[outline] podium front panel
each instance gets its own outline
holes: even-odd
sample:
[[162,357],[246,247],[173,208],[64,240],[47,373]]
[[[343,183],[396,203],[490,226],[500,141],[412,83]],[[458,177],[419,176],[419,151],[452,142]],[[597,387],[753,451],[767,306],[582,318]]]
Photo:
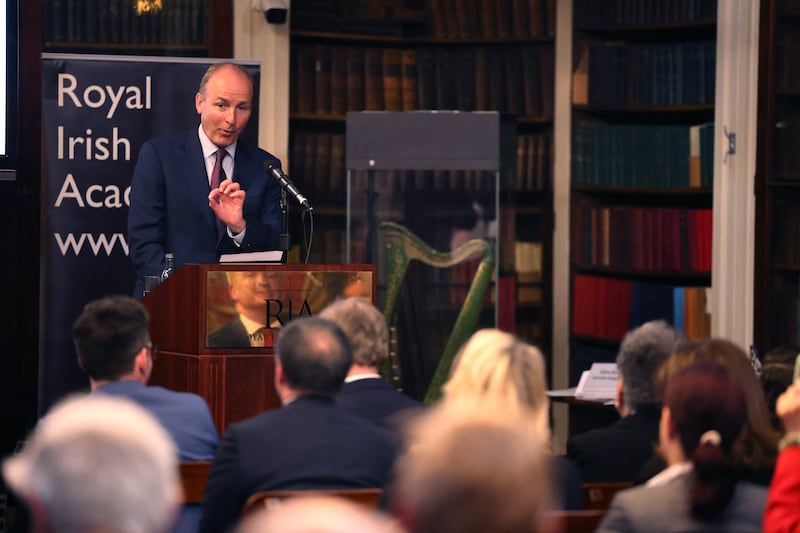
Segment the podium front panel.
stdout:
[[373,272],[368,270],[306,271],[299,269],[284,271],[257,269],[206,271],[205,348],[273,348],[280,328],[294,318],[317,315],[330,303],[340,297],[363,297],[373,302]]

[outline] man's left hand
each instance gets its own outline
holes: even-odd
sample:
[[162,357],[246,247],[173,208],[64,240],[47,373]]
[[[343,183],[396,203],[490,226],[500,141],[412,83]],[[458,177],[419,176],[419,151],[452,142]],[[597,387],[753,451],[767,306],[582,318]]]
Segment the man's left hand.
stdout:
[[243,215],[243,206],[246,196],[246,192],[240,188],[239,183],[235,182],[230,179],[226,179],[220,183],[219,188],[211,190],[208,197],[209,201],[209,205],[216,215],[218,219],[224,223],[230,229],[233,234],[237,234],[244,230],[246,225]]

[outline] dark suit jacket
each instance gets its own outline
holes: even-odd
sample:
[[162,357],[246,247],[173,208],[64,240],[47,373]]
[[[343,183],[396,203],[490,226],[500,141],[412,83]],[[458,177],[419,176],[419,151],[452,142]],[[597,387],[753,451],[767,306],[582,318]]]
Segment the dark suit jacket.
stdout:
[[340,407],[381,427],[395,433],[399,430],[398,424],[402,422],[403,415],[398,415],[402,411],[423,409],[423,404],[397,391],[381,378],[366,378],[344,383],[337,397],[337,402]]
[[278,249],[281,218],[279,203],[280,187],[276,180],[268,176],[263,167],[265,160],[278,160],[267,152],[240,139],[236,148],[233,178],[246,192],[244,215],[247,223],[245,235],[241,247],[237,247],[224,231],[218,238],[216,227],[216,218],[208,203],[209,183],[198,133],[195,128],[188,132],[148,141],[141,147],[132,180],[128,221],[128,240],[130,256],[137,274],[137,281],[134,295],[142,295],[144,275],[159,275],[162,269],[165,252],[174,253],[176,268],[185,263],[211,263],[219,261],[219,254]]
[[245,327],[240,318],[237,318],[229,322],[213,332],[208,336],[208,347],[247,347],[251,346],[250,342],[250,338]]
[[221,441],[210,471],[204,499],[200,532],[222,533],[238,519],[247,497],[258,491],[284,489],[307,489],[384,487],[388,481],[395,451],[390,439],[380,430],[369,423],[337,407],[333,399],[313,396],[302,396],[283,408],[266,412],[229,427]]
[[571,437],[567,443],[567,456],[575,462],[581,471],[584,482],[612,482],[635,481],[641,468],[653,454],[654,445],[658,440],[658,432],[659,416],[654,412],[647,411],[623,417],[610,426],[597,429]]

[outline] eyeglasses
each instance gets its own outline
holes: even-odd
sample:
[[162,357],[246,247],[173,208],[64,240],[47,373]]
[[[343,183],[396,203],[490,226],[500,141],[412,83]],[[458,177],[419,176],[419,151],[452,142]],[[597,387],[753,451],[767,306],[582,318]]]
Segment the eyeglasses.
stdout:
[[159,352],[159,348],[157,344],[150,343],[144,346],[144,348],[146,348],[150,357],[152,361],[155,361],[158,357]]

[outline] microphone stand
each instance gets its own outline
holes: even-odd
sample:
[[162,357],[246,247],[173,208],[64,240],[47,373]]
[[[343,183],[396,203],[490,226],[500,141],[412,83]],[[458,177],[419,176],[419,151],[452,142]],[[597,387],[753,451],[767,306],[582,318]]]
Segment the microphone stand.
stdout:
[[282,257],[282,263],[287,263],[288,259],[288,253],[291,246],[291,239],[289,231],[289,207],[287,199],[287,194],[285,188],[282,187],[280,197],[280,207],[282,214],[282,232],[280,235],[280,248],[283,252]]

